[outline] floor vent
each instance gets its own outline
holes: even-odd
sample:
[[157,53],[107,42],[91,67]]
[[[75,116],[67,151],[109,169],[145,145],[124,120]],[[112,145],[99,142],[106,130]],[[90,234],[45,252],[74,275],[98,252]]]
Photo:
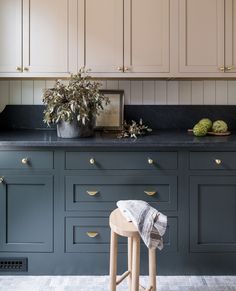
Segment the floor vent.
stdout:
[[28,262],[27,258],[15,258],[11,257],[13,258],[0,258],[0,272],[27,272],[28,268]]

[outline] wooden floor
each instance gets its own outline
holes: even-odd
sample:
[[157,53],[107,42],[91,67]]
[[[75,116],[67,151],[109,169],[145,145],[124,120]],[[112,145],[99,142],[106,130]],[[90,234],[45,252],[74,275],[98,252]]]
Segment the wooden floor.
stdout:
[[[109,278],[106,276],[98,276],[94,277],[90,276],[85,277],[83,276],[57,276],[53,277],[49,276],[40,276],[36,277],[30,276],[0,276],[0,291],[72,291],[108,291],[108,286]],[[203,276],[199,277],[195,276],[158,276],[158,291],[236,291],[236,276],[218,276],[220,277]],[[122,283],[117,289],[117,291],[127,291],[127,287],[126,283]],[[144,286],[147,281],[147,277],[141,277],[141,281]]]

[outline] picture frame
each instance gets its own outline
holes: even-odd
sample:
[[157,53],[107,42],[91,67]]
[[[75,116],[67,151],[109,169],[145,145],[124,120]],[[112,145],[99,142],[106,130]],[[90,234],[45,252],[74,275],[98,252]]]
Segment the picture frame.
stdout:
[[95,128],[98,130],[106,130],[117,131],[122,130],[123,126],[124,116],[124,91],[122,90],[100,90],[100,92],[109,98],[110,102],[107,106],[104,106],[104,110],[101,110],[97,116],[96,120],[96,124]]

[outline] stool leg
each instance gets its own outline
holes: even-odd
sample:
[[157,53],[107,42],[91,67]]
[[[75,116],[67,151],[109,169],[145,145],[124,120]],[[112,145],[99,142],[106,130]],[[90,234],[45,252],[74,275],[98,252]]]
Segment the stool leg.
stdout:
[[130,289],[131,291],[132,283],[132,259],[133,243],[133,239],[132,237],[128,237],[128,271],[130,271],[131,272],[128,278],[129,291]]
[[149,249],[149,283],[151,287],[152,285],[152,291],[156,291],[156,249]]
[[133,247],[132,264],[132,286],[131,290],[134,291],[138,291],[139,289],[139,282],[140,264],[140,240],[139,236],[135,236],[137,237],[133,237]]
[[116,284],[117,266],[117,234],[111,230],[111,234],[110,249],[110,291],[116,291]]

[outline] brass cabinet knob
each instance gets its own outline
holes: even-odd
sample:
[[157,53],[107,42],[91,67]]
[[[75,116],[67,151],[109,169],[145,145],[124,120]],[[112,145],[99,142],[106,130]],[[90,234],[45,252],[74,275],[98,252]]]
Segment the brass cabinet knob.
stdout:
[[18,66],[16,68],[17,71],[21,72],[22,70],[22,68]]
[[233,68],[233,66],[230,66],[225,68],[227,72],[228,71],[231,71]]
[[4,176],[0,177],[0,184],[4,183],[4,177],[2,177]]
[[225,71],[225,67],[223,66],[218,69],[223,72]]
[[218,165],[219,165],[223,162],[219,159],[215,159],[215,163]]
[[117,67],[117,71],[123,72],[123,67],[119,66]]
[[87,232],[87,234],[86,232],[87,236],[91,238],[96,238],[94,237],[98,236],[99,233],[97,232]]
[[25,67],[22,69],[26,72],[30,71],[29,70],[29,68],[27,67]]
[[95,163],[95,159],[94,158],[90,158],[89,163],[92,165],[96,164]]
[[21,163],[25,165],[28,164],[29,161],[28,158],[23,158],[21,161]]
[[156,193],[156,191],[145,191],[143,192],[149,196],[154,196]]
[[98,193],[98,191],[86,191],[88,195],[93,196],[97,195]]
[[153,164],[154,164],[154,163],[153,159],[149,158],[148,159],[148,164],[151,164],[149,165]]

